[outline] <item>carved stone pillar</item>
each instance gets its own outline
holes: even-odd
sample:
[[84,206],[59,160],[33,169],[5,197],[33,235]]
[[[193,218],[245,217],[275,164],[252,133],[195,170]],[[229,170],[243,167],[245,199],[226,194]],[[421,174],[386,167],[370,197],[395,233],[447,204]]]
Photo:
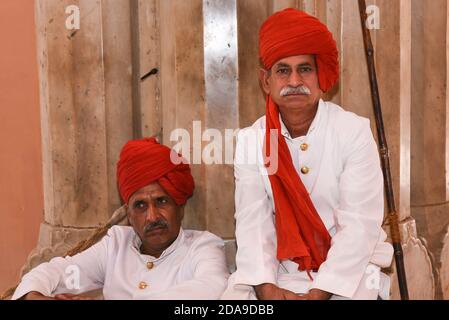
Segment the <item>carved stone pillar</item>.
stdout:
[[[418,231],[427,241],[429,249],[432,253],[434,258],[434,271],[437,282],[437,297],[442,298],[441,284],[438,275],[438,270],[443,262],[442,249],[449,220],[449,165],[448,161],[449,149],[449,107],[447,95],[447,29],[447,1],[443,0],[429,1],[414,1],[412,3],[412,16],[413,20],[412,35],[412,69],[414,77],[412,84],[412,148],[411,173],[412,177],[411,192],[411,200],[412,216],[416,218]],[[442,285],[448,287],[449,282]]]
[[[443,248],[441,254],[440,261],[441,265],[440,270],[440,280],[442,291],[442,295],[445,300],[449,300],[449,227],[448,225],[446,234],[443,240]],[[449,107],[449,32],[446,32],[446,111]],[[449,148],[449,114],[446,112],[446,168],[449,168],[449,158],[448,154]],[[446,4],[446,8],[447,12],[446,17],[446,30],[449,30],[449,5]],[[446,177],[448,176],[448,172],[446,169]]]
[[[24,271],[50,257],[61,254],[107,220],[116,208],[121,205],[116,186],[115,171],[116,163],[121,146],[132,137],[132,78],[130,13],[129,0],[82,0],[76,1],[36,0],[36,23],[38,35],[38,49],[40,84],[43,166],[45,210],[44,221],[41,226],[39,242]],[[80,10],[80,30],[70,30],[66,29],[66,7],[75,4]]]
[[445,236],[443,240],[443,247],[441,252],[440,259],[441,266],[439,271],[441,284],[442,294],[442,298],[445,300],[449,300],[449,228],[447,228],[447,231]]

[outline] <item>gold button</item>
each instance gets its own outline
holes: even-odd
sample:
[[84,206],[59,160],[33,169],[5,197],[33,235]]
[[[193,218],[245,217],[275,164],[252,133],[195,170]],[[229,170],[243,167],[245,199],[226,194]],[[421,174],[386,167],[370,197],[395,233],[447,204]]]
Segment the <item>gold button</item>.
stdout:
[[308,144],[306,143],[302,143],[300,147],[302,151],[306,151],[308,148]]
[[146,265],[149,270],[150,270],[154,267],[154,263],[150,261],[146,263]]
[[140,288],[138,289],[143,289],[147,288],[148,285],[144,282],[142,282],[144,281],[140,282],[138,287]]
[[310,170],[308,167],[305,166],[301,168],[301,173],[306,174],[308,174]]

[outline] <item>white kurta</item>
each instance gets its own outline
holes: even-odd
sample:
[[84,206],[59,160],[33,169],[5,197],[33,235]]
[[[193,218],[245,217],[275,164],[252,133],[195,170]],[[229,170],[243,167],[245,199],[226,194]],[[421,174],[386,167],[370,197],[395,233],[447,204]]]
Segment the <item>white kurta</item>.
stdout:
[[[59,293],[69,293],[78,294],[103,287],[103,295],[105,299],[158,299],[171,300],[184,299],[188,300],[199,299],[218,299],[226,287],[229,274],[227,269],[224,248],[224,242],[216,236],[206,231],[180,230],[179,236],[171,246],[165,250],[159,258],[141,254],[139,250],[141,241],[132,228],[127,226],[113,226],[101,241],[85,251],[72,257],[60,257],[52,259],[49,263],[44,263],[35,268],[23,277],[13,296],[16,300],[31,291],[37,291],[47,296],[53,296]],[[77,283],[72,279],[77,272],[73,270],[79,270],[79,288],[71,288]]]
[[[312,273],[312,282],[306,272],[299,272],[296,264],[289,260],[278,261],[276,257],[276,236],[272,190],[262,159],[262,148],[265,131],[265,117],[260,118],[251,127],[241,130],[238,137],[235,159],[236,201],[236,236],[238,248],[236,259],[237,270],[231,277],[223,299],[255,298],[252,286],[264,283],[271,283],[300,294],[306,293],[313,287],[333,293],[335,298],[366,299],[376,299],[378,294],[388,299],[389,279],[380,272],[380,267],[387,267],[391,264],[393,252],[392,246],[386,242],[386,235],[381,227],[384,209],[383,192],[383,179],[377,147],[370,128],[369,120],[345,111],[335,104],[321,100],[316,115],[306,136],[292,139],[281,120],[282,133],[290,150],[294,165],[332,239],[327,258],[316,273]],[[310,171],[306,174],[301,173],[301,167],[308,167]],[[304,152],[300,147],[304,142],[309,146]]]

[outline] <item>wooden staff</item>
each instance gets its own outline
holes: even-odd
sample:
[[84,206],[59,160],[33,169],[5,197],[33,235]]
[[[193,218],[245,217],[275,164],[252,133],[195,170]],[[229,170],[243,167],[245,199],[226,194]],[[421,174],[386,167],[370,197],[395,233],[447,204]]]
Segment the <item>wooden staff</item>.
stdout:
[[402,300],[409,300],[403,253],[401,242],[401,237],[399,227],[398,215],[396,210],[391,176],[389,158],[389,154],[383,121],[380,98],[378,88],[374,57],[374,52],[370,32],[365,24],[368,18],[366,11],[366,4],[365,0],[358,0],[362,29],[369,73],[369,77],[376,124],[379,144],[379,151],[380,153],[388,208],[388,218],[393,246],[400,293]]

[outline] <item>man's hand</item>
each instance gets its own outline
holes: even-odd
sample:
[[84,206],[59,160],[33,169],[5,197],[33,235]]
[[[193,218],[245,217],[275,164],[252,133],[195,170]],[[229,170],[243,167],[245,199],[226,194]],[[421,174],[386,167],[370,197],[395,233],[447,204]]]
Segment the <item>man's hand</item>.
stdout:
[[295,293],[285,289],[280,288],[277,286],[273,284],[269,283],[265,283],[254,287],[255,289],[256,295],[259,300],[302,300],[300,296],[296,295]]
[[331,298],[332,294],[328,292],[318,289],[311,289],[308,293],[304,295],[299,297],[302,300],[328,300]]
[[59,294],[55,296],[56,301],[57,300],[95,300],[92,298],[88,297],[79,295],[69,294]]
[[69,294],[61,294],[55,295],[55,297],[54,298],[46,296],[38,292],[34,291],[32,291],[23,296],[20,300],[95,300],[92,298],[79,295]]
[[28,293],[20,298],[19,300],[55,300],[55,299],[51,297],[45,296],[44,295],[40,293],[35,291],[32,291]]

